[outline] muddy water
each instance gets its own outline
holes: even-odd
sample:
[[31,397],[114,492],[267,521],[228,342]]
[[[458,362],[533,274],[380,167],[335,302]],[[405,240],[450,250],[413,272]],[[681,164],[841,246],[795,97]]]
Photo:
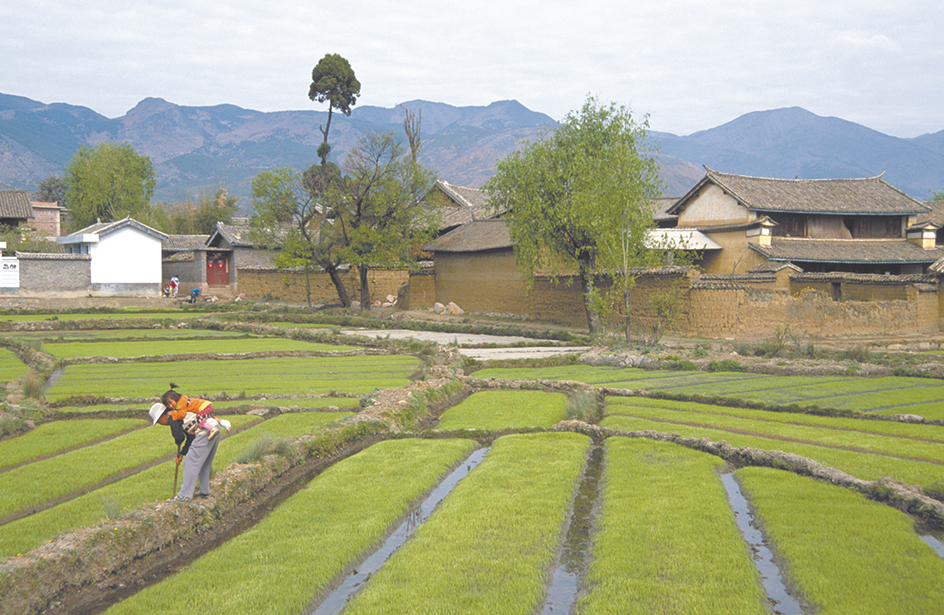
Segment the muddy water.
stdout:
[[919,537],[938,554],[941,558],[944,558],[944,542],[941,541],[944,539],[944,534],[938,530],[933,529],[925,522],[918,520],[915,524],[915,530]]
[[603,465],[603,447],[597,445],[591,450],[583,478],[579,486],[573,507],[573,511],[558,565],[553,574],[541,615],[566,614],[572,611],[578,595],[580,584],[586,569],[590,545],[590,533],[594,509],[597,500],[599,483]]
[[800,615],[804,612],[799,601],[790,595],[783,581],[782,572],[774,560],[772,552],[766,545],[767,539],[755,522],[753,513],[746,498],[741,491],[739,486],[732,473],[722,473],[721,479],[726,491],[739,528],[752,553],[752,559],[759,572],[761,579],[774,613],[778,615]]
[[405,520],[376,551],[372,553],[319,604],[314,603],[310,606],[315,608],[309,611],[312,615],[333,615],[341,612],[349,600],[406,541],[417,528],[430,517],[436,508],[464,477],[479,464],[490,449],[490,447],[475,450],[466,461],[443,480],[424,501],[410,511]]

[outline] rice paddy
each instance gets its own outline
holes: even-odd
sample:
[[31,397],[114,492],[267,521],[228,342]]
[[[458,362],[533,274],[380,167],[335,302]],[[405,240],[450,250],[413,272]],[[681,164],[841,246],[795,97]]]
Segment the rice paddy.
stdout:
[[[491,442],[492,449],[348,602],[345,615],[392,613],[536,613],[545,601],[592,441],[586,436],[550,430],[567,416],[568,395],[534,388],[476,391],[443,413],[428,431],[398,434],[330,467],[251,529],[200,557],[176,574],[113,605],[108,613],[294,613],[308,612],[399,523],[432,487],[478,445],[463,435]],[[57,418],[0,444],[0,559],[15,556],[107,519],[119,518],[170,497],[174,447],[167,428],[147,428],[146,408],[174,381],[185,394],[221,397],[213,405],[239,429],[221,442],[214,469],[251,458],[265,443],[318,435],[370,405],[378,390],[405,387],[423,371],[422,359],[405,354],[330,355],[349,347],[222,331],[119,328],[99,331],[30,332],[26,337],[57,358],[98,357],[96,362],[67,365],[44,394]],[[626,431],[650,430],[802,455],[869,481],[884,477],[927,488],[944,477],[944,426],[863,419],[872,414],[916,413],[944,419],[944,388],[938,380],[913,378],[781,377],[733,372],[652,371],[568,365],[548,368],[492,369],[473,372],[473,379],[571,380],[612,389],[634,389],[695,398],[702,402],[612,395],[606,399],[601,426]],[[609,436],[603,446],[603,475],[588,523],[588,545],[574,614],[641,613],[769,613],[768,599],[717,475],[725,462],[705,453],[640,437]],[[935,613],[943,598],[944,562],[918,535],[911,517],[846,490],[769,468],[743,468],[735,472],[797,591],[818,613]],[[171,356],[202,352],[234,356],[183,361]],[[248,358],[235,356],[250,352],[297,353],[291,357]],[[805,407],[852,411],[840,416],[797,412]],[[25,365],[10,352],[11,374],[24,374]]]

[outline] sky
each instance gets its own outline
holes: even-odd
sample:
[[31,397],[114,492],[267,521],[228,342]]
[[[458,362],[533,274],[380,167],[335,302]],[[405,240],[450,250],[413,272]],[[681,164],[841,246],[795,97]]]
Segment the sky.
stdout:
[[912,137],[944,130],[944,3],[940,0],[726,0],[720,3],[689,0],[628,1],[508,0],[502,2],[413,0],[409,2],[294,0],[203,0],[2,0],[0,10],[0,91],[46,103],[61,102],[88,107],[109,118],[121,117],[145,97],[158,97],[186,107],[231,104],[260,111],[328,110],[307,98],[312,67],[327,53],[337,53],[349,60],[363,88],[356,104],[390,107],[416,98],[458,106],[479,106],[513,98],[528,108],[559,119],[582,106],[588,95],[627,106],[636,118],[648,117],[650,129],[684,135],[718,126],[749,112],[799,106],[821,116],[836,116],[894,136]]

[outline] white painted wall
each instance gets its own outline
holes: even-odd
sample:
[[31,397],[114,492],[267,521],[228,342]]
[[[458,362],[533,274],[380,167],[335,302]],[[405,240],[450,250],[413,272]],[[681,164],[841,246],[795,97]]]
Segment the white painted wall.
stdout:
[[722,189],[715,185],[709,183],[700,193],[681,213],[679,217],[678,226],[693,226],[708,222],[715,224],[730,222],[745,222],[750,216],[749,210],[740,204],[732,197],[724,193]]
[[127,226],[100,237],[99,242],[90,246],[91,264],[91,284],[155,284],[159,286],[161,282],[162,248],[160,239],[129,226]]

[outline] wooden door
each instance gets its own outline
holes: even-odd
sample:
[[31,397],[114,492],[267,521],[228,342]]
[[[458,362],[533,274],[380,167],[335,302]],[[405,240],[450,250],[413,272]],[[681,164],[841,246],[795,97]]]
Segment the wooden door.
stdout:
[[229,285],[229,257],[226,255],[218,255],[214,256],[208,256],[207,261],[207,275],[206,277],[208,286],[225,286]]

